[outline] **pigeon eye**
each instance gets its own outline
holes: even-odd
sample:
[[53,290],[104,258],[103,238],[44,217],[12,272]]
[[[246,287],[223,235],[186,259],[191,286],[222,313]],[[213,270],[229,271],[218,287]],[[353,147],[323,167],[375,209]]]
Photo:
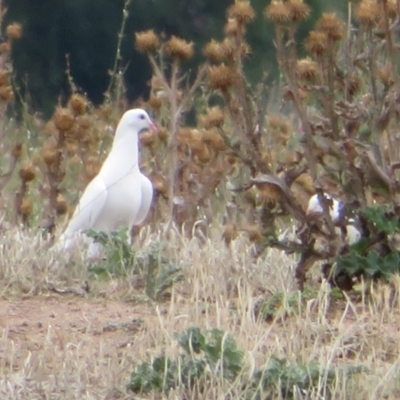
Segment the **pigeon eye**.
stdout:
[[146,119],[144,118],[146,117],[142,114],[138,117],[142,120]]

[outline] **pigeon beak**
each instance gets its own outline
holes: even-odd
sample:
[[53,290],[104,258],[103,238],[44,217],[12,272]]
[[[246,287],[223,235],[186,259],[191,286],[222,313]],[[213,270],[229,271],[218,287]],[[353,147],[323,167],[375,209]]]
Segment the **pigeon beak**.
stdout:
[[149,121],[150,129],[154,131],[158,130],[157,129],[156,125],[151,121]]

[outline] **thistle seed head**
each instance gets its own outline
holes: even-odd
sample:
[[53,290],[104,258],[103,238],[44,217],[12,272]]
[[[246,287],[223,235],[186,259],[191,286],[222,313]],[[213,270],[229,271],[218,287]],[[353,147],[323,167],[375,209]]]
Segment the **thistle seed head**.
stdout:
[[214,127],[218,128],[222,128],[222,127],[224,123],[224,115],[223,111],[220,107],[216,106],[212,107],[213,108],[208,109],[206,114],[201,116],[200,119],[201,123],[204,127],[205,129],[209,129]]
[[239,1],[229,7],[227,13],[227,14],[229,18],[233,18],[240,24],[245,24],[251,21],[255,17],[255,13],[254,10],[248,1]]
[[223,63],[216,66],[210,66],[208,71],[207,80],[210,87],[215,90],[226,90],[235,83],[236,79],[237,79],[236,72],[232,69]]
[[0,98],[5,102],[11,102],[14,98],[14,93],[11,87],[9,86],[0,86]]
[[163,142],[167,141],[169,136],[166,128],[158,128],[157,133],[158,139],[162,142]]
[[56,148],[52,147],[47,147],[41,150],[41,156],[43,160],[47,167],[52,167],[52,166],[57,164],[58,160],[58,152]]
[[87,131],[91,129],[92,125],[92,121],[89,115],[81,115],[76,118],[77,126],[78,124],[78,129],[82,131]]
[[318,72],[318,67],[316,63],[311,58],[307,57],[308,58],[301,59],[297,61],[296,70],[297,73],[299,78],[304,80],[309,81],[313,79],[317,76]]
[[394,83],[393,69],[392,64],[388,62],[382,67],[378,70],[378,75],[379,79],[386,88],[391,87]]
[[311,53],[318,56],[323,55],[328,49],[328,38],[325,32],[318,31],[312,30],[314,31],[310,31],[308,36],[305,41],[305,48]]
[[193,42],[188,42],[183,39],[179,38],[173,35],[165,44],[165,50],[168,55],[172,58],[177,59],[180,61],[185,61],[191,58],[193,54]]
[[224,55],[223,44],[212,39],[212,40],[205,45],[203,49],[203,53],[210,61],[215,62],[221,62],[224,57]]
[[145,147],[149,147],[154,144],[157,139],[157,133],[151,130],[146,130],[142,132],[141,131],[139,138],[141,145]]
[[245,33],[245,29],[243,25],[242,25],[234,18],[228,18],[224,28],[224,33],[228,36],[236,36],[240,33]]
[[20,39],[22,36],[22,27],[20,23],[17,23],[15,22],[7,26],[6,31],[6,35],[9,39],[13,40]]
[[87,107],[87,101],[85,97],[75,93],[70,97],[69,101],[69,105],[75,115],[81,115],[85,114]]
[[264,11],[264,15],[267,20],[269,20],[274,23],[283,23],[289,21],[290,17],[290,10],[288,4],[288,3],[277,0],[278,1],[273,1],[266,7]]
[[372,27],[379,19],[381,14],[381,8],[376,0],[361,0],[357,5],[355,9],[355,17],[359,20],[360,24],[364,25],[368,27]]
[[4,55],[8,55],[11,51],[11,46],[9,41],[7,41],[0,44],[0,53]]
[[152,109],[157,110],[161,108],[162,104],[162,98],[156,95],[152,94],[151,94],[149,99],[148,102],[149,105]]
[[226,146],[224,141],[222,137],[217,131],[213,130],[207,130],[203,132],[202,139],[205,144],[212,148],[216,151],[222,151],[226,150]]
[[317,23],[317,30],[325,33],[329,39],[334,40],[332,41],[337,41],[342,39],[344,35],[344,31],[345,27],[343,22],[337,17],[336,13],[323,13],[321,18]]
[[64,197],[60,194],[58,194],[55,203],[55,208],[57,215],[62,215],[66,214],[68,210],[68,206],[66,201]]
[[36,178],[36,171],[34,166],[32,165],[24,165],[19,171],[19,175],[22,181],[27,182],[29,182]]
[[387,6],[388,16],[389,18],[394,19],[396,18],[398,13],[397,4],[397,0],[387,0]]
[[73,128],[74,122],[74,118],[69,109],[58,107],[55,112],[53,119],[56,127],[60,132],[64,132],[68,131]]
[[0,86],[8,86],[9,82],[9,77],[8,73],[5,69],[1,68],[0,71]]
[[286,3],[289,10],[289,17],[293,22],[297,22],[305,19],[309,16],[310,12],[310,7],[301,0],[290,0]]
[[67,140],[65,144],[64,148],[66,151],[69,157],[72,157],[77,154],[78,150],[78,146],[76,142],[73,142],[69,140]]
[[195,155],[197,159],[200,163],[205,164],[210,161],[211,157],[211,153],[207,145],[203,143],[202,143],[200,148],[194,150]]
[[154,31],[152,30],[146,30],[148,31],[144,31],[135,33],[135,47],[139,52],[144,53],[148,53],[152,52],[156,50],[160,47],[160,42],[158,37]]
[[199,130],[195,129],[189,129],[188,134],[186,138],[186,143],[190,148],[191,150],[195,150],[199,151],[203,148],[202,135]]

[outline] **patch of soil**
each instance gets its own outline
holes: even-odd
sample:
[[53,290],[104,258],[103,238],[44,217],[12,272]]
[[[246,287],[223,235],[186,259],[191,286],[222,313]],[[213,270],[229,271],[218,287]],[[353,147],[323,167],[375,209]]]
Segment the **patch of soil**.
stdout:
[[[130,344],[134,335],[144,327],[144,319],[154,315],[153,309],[147,304],[134,305],[119,301],[86,299],[70,295],[66,296],[53,295],[29,298],[22,300],[0,300],[0,363],[6,351],[5,346],[13,345],[20,361],[24,360],[28,352],[42,348],[49,336],[54,334],[69,338],[71,342],[88,341],[94,344],[98,342],[110,342],[114,348],[122,348]],[[18,359],[13,368],[18,369]]]

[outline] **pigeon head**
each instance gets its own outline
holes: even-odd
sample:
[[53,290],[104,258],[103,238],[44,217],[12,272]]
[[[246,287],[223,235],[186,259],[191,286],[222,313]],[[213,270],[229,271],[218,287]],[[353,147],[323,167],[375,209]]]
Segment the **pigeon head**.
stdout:
[[138,135],[142,131],[148,129],[156,129],[154,124],[145,110],[137,108],[129,110],[124,113],[118,125],[115,137],[116,140],[126,135],[132,135],[132,133]]

